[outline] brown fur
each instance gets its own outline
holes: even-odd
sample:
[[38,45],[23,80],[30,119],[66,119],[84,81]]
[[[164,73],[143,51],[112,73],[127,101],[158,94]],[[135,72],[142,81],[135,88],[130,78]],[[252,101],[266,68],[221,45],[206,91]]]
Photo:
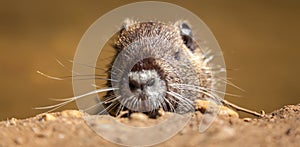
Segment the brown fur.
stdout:
[[[167,91],[173,91],[182,95],[192,101],[203,98],[208,97],[206,94],[188,90],[183,90],[168,86],[169,83],[180,83],[204,87],[210,90],[211,86],[211,82],[207,79],[211,77],[211,73],[202,67],[207,66],[203,62],[202,52],[197,43],[192,39],[192,47],[195,47],[192,51],[184,40],[184,38],[181,33],[179,25],[184,22],[179,21],[174,24],[168,24],[160,22],[140,22],[128,21],[121,30],[115,43],[115,47],[119,54],[122,50],[128,50],[131,48],[139,48],[143,49],[142,45],[149,44],[153,44],[150,53],[158,56],[164,57],[164,59],[154,58],[147,58],[136,63],[130,71],[136,71],[153,69],[157,71],[162,79],[167,83]],[[147,52],[137,53],[132,52],[133,56],[143,56],[143,54],[147,54]],[[132,60],[129,58],[124,60],[123,65],[119,65],[126,67],[127,61]],[[167,94],[166,99],[175,99],[172,95]],[[174,108],[177,105],[175,101],[171,101]],[[144,42],[143,38],[150,38]],[[166,108],[170,109],[170,105]],[[138,45],[131,45],[136,43]],[[112,93],[108,94],[112,96]]]

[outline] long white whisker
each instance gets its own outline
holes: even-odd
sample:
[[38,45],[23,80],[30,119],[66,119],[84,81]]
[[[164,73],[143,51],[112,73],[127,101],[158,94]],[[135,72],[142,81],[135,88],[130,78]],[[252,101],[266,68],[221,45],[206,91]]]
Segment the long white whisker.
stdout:
[[167,106],[165,101],[161,102],[163,103],[158,103],[161,104],[163,109],[166,110],[167,110]]
[[102,70],[106,72],[108,72],[107,69],[99,68],[100,67],[95,67],[85,64],[76,62],[72,60],[68,60],[69,62],[78,64],[79,65],[91,68],[96,68],[94,69]]
[[46,74],[41,72],[42,71],[36,71],[37,73],[41,75],[50,79],[59,80],[64,80],[64,79],[57,77],[50,76]]
[[103,101],[99,102],[96,104],[92,106],[85,109],[84,110],[86,111],[91,109],[95,107],[100,105],[105,104],[116,101],[117,100],[121,98],[121,96],[114,98],[111,100],[107,101]]
[[101,114],[105,111],[109,111],[108,112],[117,105],[120,103],[112,103],[112,104],[108,106],[108,107],[101,111],[97,113],[97,115]]
[[[183,85],[186,87],[177,87],[176,85],[176,88],[190,90],[201,92],[213,98],[217,98],[215,99],[220,98],[212,93],[210,93],[207,91],[203,91],[205,90],[201,89],[203,87],[199,87],[201,88],[192,85]],[[198,89],[196,88],[200,88]]]
[[123,105],[119,105],[119,107],[116,114],[119,115],[122,110],[123,110],[124,106]]
[[66,67],[59,59],[55,58],[56,62],[59,64],[65,69],[70,72],[75,74],[79,74],[79,73],[74,71],[74,70],[71,69]]
[[48,111],[46,111],[48,112],[46,113],[51,112],[61,107],[66,105],[71,102],[76,100],[77,99],[93,94],[100,93],[98,92],[103,92],[118,89],[116,88],[109,88],[105,89],[101,89],[90,92],[79,96],[71,97],[73,98],[62,99],[64,102],[58,104],[47,106],[33,108],[36,109],[40,109],[38,110],[45,109],[52,109]]
[[59,99],[52,99],[58,101],[62,101],[75,100],[89,95],[96,94],[102,92],[110,91],[120,89],[118,88],[106,88],[102,89],[97,89],[95,90],[81,95],[72,97],[71,98]]
[[182,102],[188,106],[191,106],[187,108],[192,108],[193,106],[192,105],[192,101],[184,97],[177,93],[171,91],[166,93],[170,94],[172,96],[176,97],[178,100]]
[[46,112],[50,112],[53,111],[73,101],[71,98],[70,100],[68,100],[64,102],[57,104],[49,106],[39,107],[33,108],[36,109],[48,109],[55,108],[49,111]]
[[106,111],[107,111],[108,108],[112,106],[111,104],[110,106],[109,106],[96,114],[97,115],[99,115]]
[[[227,95],[237,97],[241,97],[239,95],[235,95],[235,94],[228,93],[214,89],[211,88],[211,89],[208,89],[204,87],[192,85],[184,84],[169,84],[170,86],[174,86],[175,88],[175,86],[178,88],[183,87],[180,89],[184,89],[184,87],[189,87],[202,90],[205,91],[210,91],[211,90],[211,91]],[[178,87],[176,86],[180,86],[181,87]]]
[[207,65],[209,62],[213,60],[214,56],[215,55],[211,55],[211,56],[204,58],[203,64]]
[[76,80],[86,80],[93,79],[95,78],[77,78],[80,77],[89,77],[93,76],[97,77],[94,79],[106,80],[109,81],[113,81],[117,82],[117,81],[112,79],[106,78],[101,78],[98,76],[106,76],[104,75],[98,75],[100,74],[92,75],[81,75],[67,76],[59,77],[51,76],[40,71],[35,71],[39,74],[47,78],[55,80],[66,80],[72,78]]
[[242,91],[245,92],[245,90],[239,87],[232,82],[227,79],[228,80],[218,77],[216,78],[219,79],[223,82],[235,88],[237,88],[237,89]]
[[171,111],[172,111],[176,113],[176,110],[175,109],[168,99],[163,99],[169,104]]
[[183,87],[185,88],[180,88],[182,89],[191,90],[201,92],[210,97],[214,99],[213,100],[219,101],[218,102],[223,100],[223,99],[216,95],[212,93],[210,93],[206,91],[199,89],[193,88]]

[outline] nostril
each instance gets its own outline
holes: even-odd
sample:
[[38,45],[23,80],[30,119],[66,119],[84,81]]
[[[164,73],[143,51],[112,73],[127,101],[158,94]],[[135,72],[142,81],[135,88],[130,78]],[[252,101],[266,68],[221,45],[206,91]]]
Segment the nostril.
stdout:
[[152,78],[146,82],[146,85],[149,86],[153,86],[155,82],[155,80],[156,79]]
[[134,80],[129,80],[129,87],[131,91],[135,91],[136,90],[140,87],[138,83],[139,82],[137,82]]

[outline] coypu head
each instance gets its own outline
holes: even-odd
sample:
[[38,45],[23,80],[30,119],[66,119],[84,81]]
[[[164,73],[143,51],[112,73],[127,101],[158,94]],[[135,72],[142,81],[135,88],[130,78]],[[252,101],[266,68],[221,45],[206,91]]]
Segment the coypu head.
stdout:
[[[111,78],[116,81],[111,83],[113,87],[118,87],[118,90],[108,93],[107,97],[114,97],[119,99],[108,105],[120,105],[131,111],[136,111],[148,113],[152,113],[161,108],[166,111],[181,112],[185,112],[193,109],[193,101],[198,98],[204,97],[206,95],[196,90],[201,86],[203,91],[209,91],[210,87],[210,83],[208,80],[211,75],[204,66],[204,58],[200,48],[194,39],[191,28],[187,22],[179,21],[173,24],[168,24],[160,22],[142,22],[126,21],[119,33],[115,44],[115,48],[118,52],[115,57],[114,64],[112,67]],[[112,110],[108,112],[118,113]]]

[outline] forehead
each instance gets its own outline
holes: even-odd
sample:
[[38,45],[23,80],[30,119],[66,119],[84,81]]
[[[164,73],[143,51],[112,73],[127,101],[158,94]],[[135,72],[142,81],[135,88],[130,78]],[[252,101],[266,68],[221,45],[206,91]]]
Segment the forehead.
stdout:
[[179,28],[178,28],[173,25],[161,22],[134,22],[122,29],[121,30],[119,34],[118,39],[116,42],[116,47],[121,50],[125,48],[133,42],[145,37],[159,37],[162,39],[168,40],[179,41],[176,45],[184,42],[180,42],[181,38]]

